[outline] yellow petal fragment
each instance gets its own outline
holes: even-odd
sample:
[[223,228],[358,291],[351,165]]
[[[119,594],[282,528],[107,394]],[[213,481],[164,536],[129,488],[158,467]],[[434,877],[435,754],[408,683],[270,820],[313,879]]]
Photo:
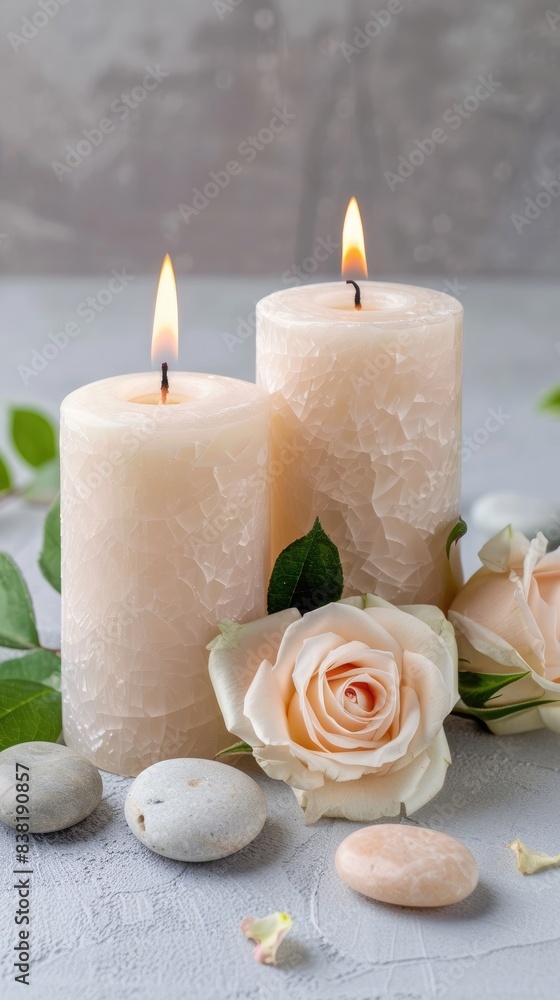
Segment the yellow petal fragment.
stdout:
[[245,917],[241,924],[241,929],[246,938],[252,941],[256,944],[253,954],[255,960],[263,964],[276,965],[276,953],[281,942],[293,925],[293,920],[289,915],[283,912],[277,912],[261,918]]
[[526,875],[532,874],[544,868],[560,864],[560,854],[553,856],[540,852],[535,851],[519,840],[517,840],[507,846],[517,855],[517,866],[519,871]]

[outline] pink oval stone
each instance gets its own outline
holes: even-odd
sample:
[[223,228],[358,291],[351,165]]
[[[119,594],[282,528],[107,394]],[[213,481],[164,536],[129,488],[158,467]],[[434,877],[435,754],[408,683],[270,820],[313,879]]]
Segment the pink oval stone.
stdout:
[[448,835],[428,829],[396,824],[384,824],[362,828],[350,835],[340,844],[335,857],[336,870],[341,880],[353,889],[377,901],[412,907],[432,907],[448,905],[462,900],[472,893],[478,882],[478,868],[475,858],[463,844]]

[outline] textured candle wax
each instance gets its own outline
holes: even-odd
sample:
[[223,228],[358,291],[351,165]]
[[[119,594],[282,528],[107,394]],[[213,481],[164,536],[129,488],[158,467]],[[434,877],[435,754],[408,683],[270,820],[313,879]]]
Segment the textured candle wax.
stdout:
[[251,620],[264,615],[270,556],[268,462],[269,399],[257,386],[224,377],[171,373],[167,405],[148,405],[159,398],[157,373],[110,378],[76,390],[63,401],[61,413],[62,639],[64,736],[67,744],[105,770],[133,776],[158,760],[183,756],[211,757],[229,741],[208,675],[206,647],[222,619]]
[[272,394],[272,556],[310,529],[316,515],[341,552],[346,594],[372,592],[387,600],[402,603],[434,603],[445,609],[452,597],[452,581],[445,551],[446,539],[459,514],[461,410],[461,355],[462,307],[454,298],[431,289],[377,282],[360,282],[363,309],[354,309],[354,289],[342,281],[281,290],[260,301],[257,307],[257,381]]

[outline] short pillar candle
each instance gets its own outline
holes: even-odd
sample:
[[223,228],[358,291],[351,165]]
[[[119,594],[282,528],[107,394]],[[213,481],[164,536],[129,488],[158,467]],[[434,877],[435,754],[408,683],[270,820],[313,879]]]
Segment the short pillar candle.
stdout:
[[156,372],[105,379],[72,392],[63,402],[61,412],[62,639],[64,737],[67,744],[105,770],[133,776],[160,759],[187,756],[212,758],[229,740],[208,675],[206,647],[223,619],[246,621],[266,614],[265,598],[270,556],[268,462],[269,401],[262,389],[243,381],[203,374],[171,373],[166,405],[161,405]]

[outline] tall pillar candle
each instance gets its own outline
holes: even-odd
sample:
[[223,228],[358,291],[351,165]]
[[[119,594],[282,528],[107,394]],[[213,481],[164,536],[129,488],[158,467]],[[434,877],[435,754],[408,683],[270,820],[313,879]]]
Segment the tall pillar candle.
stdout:
[[249,620],[263,616],[270,554],[268,464],[269,401],[262,389],[245,382],[209,375],[173,373],[167,405],[158,405],[157,375],[150,373],[105,379],[76,390],[63,401],[61,414],[62,636],[64,734],[66,743],[105,770],[133,776],[157,760],[182,756],[211,757],[229,740],[208,676],[206,644],[215,636],[220,619]]
[[442,292],[406,285],[362,281],[360,310],[355,307],[353,289],[341,281],[280,290],[260,301],[257,307],[257,380],[272,396],[272,557],[310,529],[316,515],[341,552],[347,595],[370,591],[394,603],[434,603],[446,608],[452,596],[452,581],[445,549],[447,535],[459,516],[461,412],[461,359],[462,305]]

